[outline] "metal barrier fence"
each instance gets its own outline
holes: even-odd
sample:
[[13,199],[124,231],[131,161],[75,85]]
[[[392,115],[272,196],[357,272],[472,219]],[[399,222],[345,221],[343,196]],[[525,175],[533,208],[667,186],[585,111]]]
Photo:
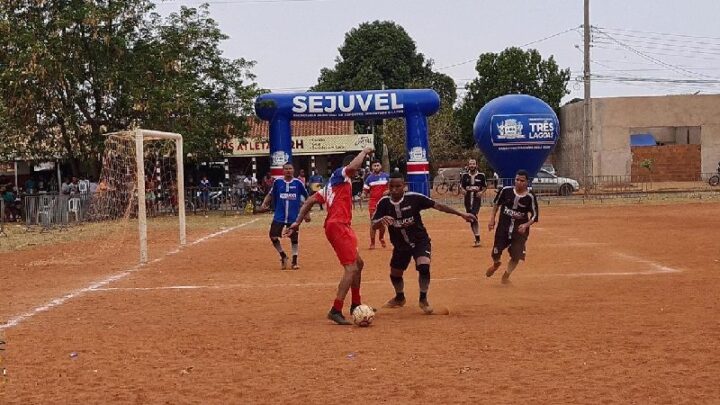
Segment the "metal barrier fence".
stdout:
[[90,194],[84,194],[67,195],[49,194],[39,194],[37,195],[26,195],[23,200],[23,214],[25,221],[25,225],[29,228],[33,226],[40,226],[44,229],[48,229],[54,227],[64,227],[73,223],[79,223],[84,221],[90,204]]
[[[560,177],[552,178],[537,178],[530,184],[534,192],[544,203],[583,203],[588,200],[596,200],[600,201],[627,198],[648,198],[652,196],[703,193],[711,195],[720,194],[720,175],[716,173],[704,173],[691,180],[654,182],[651,176],[597,176],[586,180],[587,187],[581,187],[577,181]],[[88,220],[88,215],[92,194],[61,195],[53,194],[25,195],[21,208],[26,227],[40,226],[44,229],[55,227],[63,227]],[[216,187],[205,189],[194,187],[185,189],[186,212],[192,213],[213,211],[227,213],[253,214],[261,204],[265,196],[260,190],[232,187]],[[463,206],[463,194],[459,181],[448,181],[440,177],[433,179],[430,195],[438,201],[455,206]],[[168,190],[158,190],[146,197],[149,217],[160,215],[175,215],[177,211],[177,198]],[[480,196],[483,207],[489,205],[495,195],[495,190],[504,184],[511,185],[514,179],[500,179],[488,178],[488,189]],[[5,201],[0,200],[3,204],[0,210],[0,234],[7,217]],[[363,202],[355,195],[353,202],[355,206],[363,207]]]

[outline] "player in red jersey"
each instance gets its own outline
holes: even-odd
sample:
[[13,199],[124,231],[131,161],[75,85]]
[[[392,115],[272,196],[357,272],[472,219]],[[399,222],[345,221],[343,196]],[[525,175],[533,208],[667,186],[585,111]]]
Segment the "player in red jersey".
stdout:
[[347,159],[343,162],[343,166],[333,172],[325,188],[309,197],[304,203],[296,220],[285,232],[285,236],[289,236],[299,228],[302,221],[315,203],[326,204],[327,208],[327,214],[324,225],[325,233],[341,264],[344,268],[344,272],[339,284],[336,297],[327,317],[338,324],[345,325],[352,324],[341,313],[348,290],[351,290],[351,300],[350,313],[361,304],[360,288],[361,282],[361,274],[364,264],[357,250],[357,238],[351,226],[352,216],[352,190],[351,179],[361,166],[365,159],[375,149],[367,147],[351,160]]
[[[372,219],[376,210],[378,201],[385,195],[388,190],[389,174],[382,171],[382,163],[378,160],[373,160],[371,164],[371,174],[366,177],[363,191],[365,195],[369,196],[368,209],[369,207],[369,218],[371,219],[370,234],[371,236],[370,249],[375,249],[375,236],[378,229],[374,228],[372,225]],[[387,247],[384,239],[385,231],[385,226],[381,226],[379,229],[379,240],[382,247]]]

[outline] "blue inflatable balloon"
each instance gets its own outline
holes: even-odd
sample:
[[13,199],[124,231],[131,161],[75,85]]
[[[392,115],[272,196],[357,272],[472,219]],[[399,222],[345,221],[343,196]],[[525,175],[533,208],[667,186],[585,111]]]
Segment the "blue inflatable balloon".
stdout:
[[476,143],[483,153],[490,164],[501,178],[513,178],[519,169],[527,170],[531,177],[535,176],[556,143],[559,135],[559,121],[554,111],[547,103],[533,96],[517,94],[512,94],[496,98],[487,103],[478,113],[475,120],[473,130]]

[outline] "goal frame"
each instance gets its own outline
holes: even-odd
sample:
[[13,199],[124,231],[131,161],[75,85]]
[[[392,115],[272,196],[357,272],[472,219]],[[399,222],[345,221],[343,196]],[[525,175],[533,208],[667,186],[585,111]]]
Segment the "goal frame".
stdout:
[[163,140],[172,140],[175,144],[177,195],[179,227],[179,241],[181,246],[186,245],[186,223],[183,155],[183,139],[182,134],[137,128],[132,130],[107,133],[106,136],[123,136],[135,139],[135,155],[137,183],[138,228],[139,242],[140,264],[148,263],[147,228],[147,215],[145,181],[144,146],[144,141]]

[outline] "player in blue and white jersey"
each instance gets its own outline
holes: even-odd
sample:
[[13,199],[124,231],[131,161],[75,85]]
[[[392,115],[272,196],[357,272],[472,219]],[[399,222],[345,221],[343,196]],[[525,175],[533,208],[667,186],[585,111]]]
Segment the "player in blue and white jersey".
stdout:
[[[270,228],[269,235],[273,245],[280,255],[281,261],[281,269],[284,270],[288,268],[288,256],[284,251],[279,239],[282,235],[284,228],[288,227],[296,221],[300,208],[303,204],[304,200],[308,198],[308,194],[303,182],[294,177],[294,166],[290,163],[286,163],[283,167],[283,178],[274,180],[273,185],[263,201],[262,210],[268,210],[270,206],[271,201],[274,201],[274,214],[272,223]],[[298,232],[294,231],[290,237],[292,249],[292,261],[291,268],[295,270],[299,269],[298,260]],[[310,220],[308,215],[306,221]]]

